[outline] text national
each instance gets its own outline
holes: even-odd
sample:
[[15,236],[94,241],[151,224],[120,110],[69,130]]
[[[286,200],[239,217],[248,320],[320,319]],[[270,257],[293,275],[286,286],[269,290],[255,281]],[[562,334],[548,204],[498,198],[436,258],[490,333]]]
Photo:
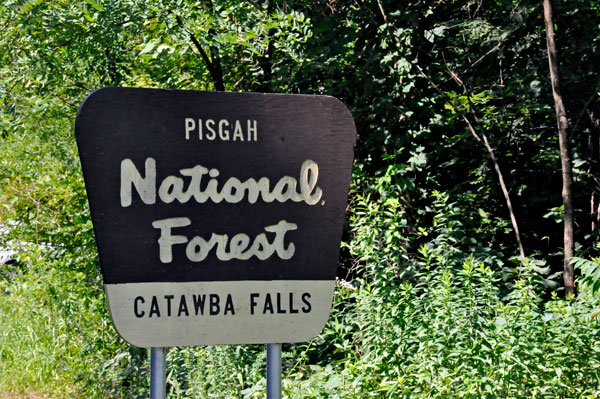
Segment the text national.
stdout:
[[[122,207],[129,207],[132,203],[132,193],[134,187],[143,203],[148,205],[155,204],[157,196],[164,203],[171,203],[176,200],[181,203],[186,203],[192,199],[200,204],[209,201],[216,203],[224,201],[228,203],[239,203],[245,199],[251,204],[255,204],[259,197],[266,203],[277,201],[282,203],[290,200],[294,202],[304,202],[309,205],[315,205],[321,200],[322,190],[317,185],[319,171],[318,164],[311,160],[305,160],[301,166],[298,179],[290,176],[282,176],[271,189],[270,179],[266,177],[254,178],[249,178],[243,181],[235,177],[229,177],[221,186],[218,178],[220,174],[219,170],[214,168],[210,169],[201,165],[179,170],[180,176],[170,175],[163,179],[157,187],[156,159],[149,157],[145,161],[143,177],[131,159],[127,158],[121,161],[120,202]],[[202,181],[208,177],[208,183],[204,186]]]

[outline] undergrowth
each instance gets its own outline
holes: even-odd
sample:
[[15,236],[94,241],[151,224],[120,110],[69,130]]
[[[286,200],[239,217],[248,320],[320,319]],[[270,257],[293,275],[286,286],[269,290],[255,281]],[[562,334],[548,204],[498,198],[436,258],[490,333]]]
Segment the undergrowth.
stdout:
[[[600,307],[599,299],[583,291],[575,298],[561,299],[556,292],[547,298],[553,279],[543,261],[531,258],[524,262],[502,263],[500,255],[480,245],[469,245],[468,237],[476,237],[485,217],[464,223],[463,207],[470,197],[455,198],[440,192],[428,193],[431,225],[421,226],[416,237],[407,222],[410,210],[405,204],[406,186],[399,186],[396,179],[383,176],[354,197],[348,227],[350,234],[344,245],[347,280],[339,280],[331,316],[323,332],[309,343],[284,345],[284,396],[293,398],[600,398],[600,326],[596,316]],[[20,250],[19,263],[0,279],[0,392],[42,391],[55,398],[148,398],[148,350],[128,346],[116,335],[107,313],[90,228],[81,230],[77,247],[59,241],[50,246],[26,245]],[[168,354],[168,398],[265,398],[265,355],[263,346],[218,346],[190,348],[171,348]],[[74,228],[51,208],[44,212],[43,203],[37,225],[59,225],[50,236],[61,238]],[[76,195],[58,191],[62,197],[51,199],[72,208],[68,213],[87,215]],[[23,225],[14,227],[22,237],[35,233]],[[12,210],[23,209],[23,204],[14,202]],[[354,181],[363,179],[357,168]]]

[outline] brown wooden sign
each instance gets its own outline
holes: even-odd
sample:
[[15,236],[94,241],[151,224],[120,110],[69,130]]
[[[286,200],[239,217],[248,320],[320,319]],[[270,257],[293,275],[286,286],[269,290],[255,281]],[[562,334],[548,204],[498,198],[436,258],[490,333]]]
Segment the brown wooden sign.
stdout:
[[294,342],[309,340],[319,332],[328,318],[331,305],[352,164],[355,129],[351,115],[339,100],[325,96],[206,92],[124,88],[103,88],[92,93],[82,104],[76,120],[76,134],[109,307],[115,327],[124,339],[137,346],[152,347],[183,345]]

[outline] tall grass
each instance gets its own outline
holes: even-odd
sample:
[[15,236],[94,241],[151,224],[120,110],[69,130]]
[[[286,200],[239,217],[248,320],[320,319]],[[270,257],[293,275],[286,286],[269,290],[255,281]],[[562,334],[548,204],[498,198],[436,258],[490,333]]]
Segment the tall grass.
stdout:
[[49,393],[57,397],[71,396],[75,390],[76,384],[74,378],[68,371],[71,366],[68,362],[78,355],[76,332],[69,329],[67,324],[55,311],[46,292],[44,283],[39,280],[49,277],[37,275],[22,276],[11,284],[0,282],[0,392],[12,392],[39,391]]

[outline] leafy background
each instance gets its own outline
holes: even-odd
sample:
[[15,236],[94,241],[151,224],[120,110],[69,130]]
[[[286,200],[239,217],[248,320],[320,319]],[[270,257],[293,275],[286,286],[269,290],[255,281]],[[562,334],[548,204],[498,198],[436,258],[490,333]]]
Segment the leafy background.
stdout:
[[[353,113],[359,134],[333,311],[323,332],[309,343],[284,346],[284,395],[291,398],[600,398],[598,214],[591,206],[598,203],[600,128],[600,29],[600,2],[593,0],[554,1],[555,25],[563,92],[569,120],[574,178],[576,265],[580,271],[577,296],[566,296],[562,287],[562,215],[560,157],[546,49],[542,1],[447,1],[328,0],[208,1],[164,0],[32,1],[4,0],[0,6],[0,223],[9,228],[0,237],[3,247],[15,246],[17,261],[0,267],[0,395],[43,395],[53,398],[148,398],[148,351],[126,345],[116,334],[107,314],[90,218],[73,133],[74,118],[80,102],[96,87],[115,86],[318,94],[334,95],[346,103]],[[170,349],[168,356],[168,397],[173,398],[260,398],[265,396],[264,346],[219,346]],[[506,183],[521,232],[525,260],[521,258],[494,163],[477,136],[488,139]]]

